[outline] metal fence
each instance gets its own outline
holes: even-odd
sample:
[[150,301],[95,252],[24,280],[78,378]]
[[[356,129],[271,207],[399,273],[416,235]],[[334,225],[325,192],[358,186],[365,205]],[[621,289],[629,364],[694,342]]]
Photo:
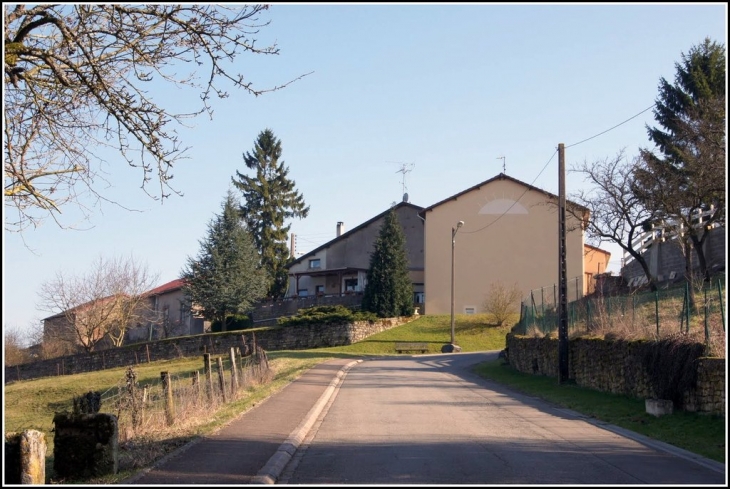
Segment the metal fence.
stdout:
[[[626,295],[604,296],[597,294],[581,297],[577,279],[573,288],[568,281],[568,333],[607,333],[613,331],[621,331],[622,335],[631,337],[658,338],[677,332],[692,333],[703,332],[706,345],[714,335],[725,334],[725,277],[722,276],[693,289],[687,282],[655,291],[636,292]],[[545,335],[557,332],[559,320],[557,304],[559,300],[557,285],[534,290],[521,304],[520,321],[514,330],[518,334],[538,333]]]

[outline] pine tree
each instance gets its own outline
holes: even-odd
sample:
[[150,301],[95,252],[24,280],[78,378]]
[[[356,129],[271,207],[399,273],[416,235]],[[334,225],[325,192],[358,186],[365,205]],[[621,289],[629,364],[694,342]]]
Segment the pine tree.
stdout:
[[246,176],[237,171],[233,183],[241,192],[244,200],[240,213],[253,237],[261,258],[262,265],[268,276],[268,296],[274,298],[284,297],[288,286],[288,278],[286,266],[290,257],[287,241],[291,225],[284,225],[285,220],[293,217],[304,218],[308,215],[309,207],[305,205],[303,197],[295,188],[295,182],[288,178],[288,169],[280,159],[282,153],[281,142],[269,128],[260,133],[255,143],[253,151],[244,154],[244,161],[247,168],[256,171],[255,177]]
[[393,209],[386,216],[374,247],[367,276],[367,283],[364,293],[362,308],[383,317],[410,316],[413,311],[413,287],[409,274],[405,235]]
[[196,260],[189,257],[180,277],[185,281],[184,292],[193,305],[200,308],[204,317],[212,321],[220,321],[223,330],[226,331],[226,321],[229,315],[245,313],[252,309],[254,303],[265,295],[267,285],[265,274],[260,266],[259,256],[249,232],[245,228],[240,219],[236,201],[230,190],[222,206],[222,213],[211,220],[208,226],[208,236],[200,242],[200,250]]
[[[646,205],[664,219],[682,224],[681,240],[685,253],[688,278],[691,273],[690,249],[694,249],[703,275],[709,280],[709,272],[702,245],[709,235],[705,230],[714,222],[725,224],[725,166],[726,162],[725,123],[726,59],[724,46],[705,38],[703,43],[690,49],[689,54],[682,54],[682,63],[676,63],[675,83],[671,84],[662,77],[659,87],[659,94],[654,112],[655,118],[661,127],[647,127],[649,138],[656,144],[658,155],[646,149],[640,150],[643,164],[637,172],[636,193]],[[703,217],[704,228],[695,226],[696,212],[707,211],[712,212]]]

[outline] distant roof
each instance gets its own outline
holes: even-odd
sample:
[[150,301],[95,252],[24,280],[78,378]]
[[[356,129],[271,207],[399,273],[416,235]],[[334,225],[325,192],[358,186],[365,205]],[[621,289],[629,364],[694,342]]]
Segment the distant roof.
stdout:
[[148,291],[144,295],[150,296],[159,295],[181,289],[184,284],[184,279],[176,279],[174,280]]
[[294,260],[291,261],[285,266],[290,267],[317,253],[323,249],[330,247],[335,243],[350,236],[354,233],[366,227],[384,216],[389,212],[406,206],[411,207],[418,211],[419,215],[422,212],[423,208],[405,201],[401,201],[400,203],[375,216],[369,220],[335,238]]
[[[141,295],[146,296],[152,296],[159,295],[177,290],[183,287],[184,281],[181,279],[177,279],[150,290]],[[54,318],[63,316],[68,312],[81,311],[98,301],[92,300],[66,311],[44,318],[44,320],[54,319]],[[100,302],[105,302],[115,296],[108,296],[97,300]]]
[[116,295],[111,295],[98,299],[94,299],[86,302],[67,310],[53,315],[45,318],[43,321],[65,316],[68,313],[75,312],[79,312],[84,310],[98,303],[102,304],[112,299]]
[[[474,190],[477,190],[486,185],[494,181],[501,180],[509,180],[533,190],[540,192],[557,200],[560,197],[545,190],[526,183],[502,173],[500,173],[494,177],[480,183],[438,202],[422,210],[419,214],[425,218],[427,212],[449,201],[454,200],[461,196]],[[566,198],[566,202],[582,210],[588,211],[587,208],[574,202],[568,201]]]
[[584,243],[584,246],[591,249],[595,251],[601,252],[609,256],[611,255],[611,252],[608,251],[591,245],[586,243]]

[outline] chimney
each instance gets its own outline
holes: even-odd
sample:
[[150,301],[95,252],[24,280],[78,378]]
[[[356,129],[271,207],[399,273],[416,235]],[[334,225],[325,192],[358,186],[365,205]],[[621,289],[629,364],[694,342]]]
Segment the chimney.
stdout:
[[344,223],[342,222],[337,222],[336,235],[338,237],[342,235],[344,228]]

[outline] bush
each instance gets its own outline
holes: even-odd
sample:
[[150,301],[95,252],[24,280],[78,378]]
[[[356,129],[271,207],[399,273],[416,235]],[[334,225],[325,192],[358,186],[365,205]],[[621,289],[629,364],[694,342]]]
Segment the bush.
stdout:
[[517,313],[522,293],[516,282],[510,287],[508,287],[500,281],[492,283],[488,294],[483,304],[484,312],[491,314],[496,322],[497,326],[502,326],[511,315]]
[[[249,316],[245,315],[234,315],[228,317],[227,322],[227,331],[232,331],[248,329],[253,327],[253,320]],[[216,320],[211,323],[211,332],[222,332],[221,322]]]
[[296,315],[286,318],[279,318],[278,324],[284,326],[294,326],[314,324],[336,324],[347,323],[357,321],[367,321],[372,322],[378,319],[375,313],[356,311],[341,305],[333,306],[317,306],[309,308],[300,309]]

